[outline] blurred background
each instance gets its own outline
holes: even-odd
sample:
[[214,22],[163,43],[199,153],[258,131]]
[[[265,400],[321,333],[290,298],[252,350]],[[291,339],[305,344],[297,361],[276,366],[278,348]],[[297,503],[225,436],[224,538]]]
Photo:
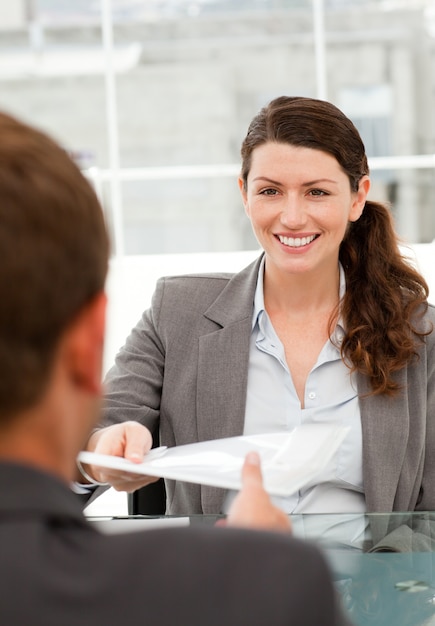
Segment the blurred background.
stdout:
[[0,108],[50,132],[74,157],[100,193],[113,239],[114,256],[249,250],[257,247],[241,205],[237,183],[240,145],[250,121],[262,105],[278,95],[301,95],[327,99],[341,108],[355,123],[365,141],[374,183],[371,198],[390,201],[399,234],[408,242],[427,243],[435,239],[435,121],[435,1],[411,0],[13,0],[0,0]]

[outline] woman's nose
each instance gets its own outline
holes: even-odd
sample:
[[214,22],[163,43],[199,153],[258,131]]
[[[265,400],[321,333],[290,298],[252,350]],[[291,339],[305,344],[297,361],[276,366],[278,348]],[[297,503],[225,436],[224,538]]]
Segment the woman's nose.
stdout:
[[281,223],[286,227],[294,229],[299,227],[305,223],[305,212],[301,201],[294,197],[290,196],[285,199],[284,204],[282,208],[281,217]]

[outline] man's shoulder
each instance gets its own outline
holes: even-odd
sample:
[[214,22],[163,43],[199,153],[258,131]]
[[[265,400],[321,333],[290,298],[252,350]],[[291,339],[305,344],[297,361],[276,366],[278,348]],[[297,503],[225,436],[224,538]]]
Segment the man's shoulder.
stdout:
[[[235,615],[243,614],[247,623],[253,626],[268,624],[287,624],[290,613],[294,622],[315,626],[321,623],[325,626],[335,624],[336,608],[333,587],[329,570],[323,555],[315,546],[292,537],[290,533],[256,531],[243,529],[203,527],[196,526],[147,532],[141,536],[119,537],[116,553],[132,554],[134,548],[133,564],[123,563],[130,576],[141,565],[140,553],[146,555],[147,562],[154,564],[152,571],[154,576],[165,581],[165,591],[177,609],[179,623],[200,624],[200,615],[209,624],[222,623],[236,625]],[[188,597],[192,589],[198,589],[197,606],[183,615],[183,598]],[[313,606],[310,600],[312,589],[316,590],[317,605]],[[215,606],[215,619],[210,613],[210,606]]]
[[[112,553],[128,555],[125,564],[129,567],[136,561],[141,562],[141,555],[158,556],[159,567],[163,571],[177,571],[181,578],[189,573],[194,574],[196,567],[199,577],[207,571],[216,572],[216,576],[224,571],[223,566],[232,563],[233,572],[226,574],[237,580],[240,575],[258,578],[277,578],[277,584],[287,586],[289,581],[281,578],[281,574],[287,573],[293,579],[309,578],[323,580],[328,588],[329,570],[324,557],[318,548],[313,544],[293,537],[291,533],[228,528],[216,528],[205,523],[201,525],[164,528],[164,519],[161,529],[153,529],[146,531],[105,537],[102,548]],[[241,564],[239,574],[235,573],[237,563]]]
[[[9,596],[20,593],[23,586],[32,590],[29,596],[33,611],[44,611],[44,625],[57,623],[73,624],[81,613],[87,616],[80,622],[86,625],[98,622],[98,616],[108,624],[119,624],[146,616],[149,623],[221,626],[238,626],[241,616],[251,626],[278,625],[287,624],[291,614],[293,622],[314,626],[335,624],[336,609],[331,580],[324,558],[316,548],[284,534],[211,527],[164,528],[116,535],[93,532],[93,528],[71,523],[53,525],[47,517],[45,523],[39,518],[34,520],[39,532],[32,532],[29,526],[24,528],[27,557],[10,560]],[[26,623],[26,606],[18,607],[11,597],[2,594],[0,614],[9,618],[18,616],[25,621],[1,622],[13,624]],[[52,598],[50,605],[43,609],[43,596]],[[14,538],[19,541],[20,528],[14,528]],[[316,603],[311,603],[312,589],[316,589]],[[64,606],[72,606],[67,616]]]

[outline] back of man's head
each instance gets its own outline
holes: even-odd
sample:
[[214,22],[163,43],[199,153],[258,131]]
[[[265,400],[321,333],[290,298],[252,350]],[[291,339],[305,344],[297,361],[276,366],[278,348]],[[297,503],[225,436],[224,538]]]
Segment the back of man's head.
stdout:
[[87,303],[103,289],[107,270],[109,244],[102,211],[92,187],[64,150],[46,135],[0,112],[0,384],[0,424],[17,412],[32,406],[44,392],[57,343],[63,332]]

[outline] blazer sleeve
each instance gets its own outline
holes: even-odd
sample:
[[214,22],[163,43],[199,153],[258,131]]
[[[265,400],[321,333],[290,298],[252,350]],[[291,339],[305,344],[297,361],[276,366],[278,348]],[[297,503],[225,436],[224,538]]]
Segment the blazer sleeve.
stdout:
[[[435,333],[433,329],[425,341],[426,349],[420,353],[418,365],[421,380],[425,381],[424,392],[426,396],[426,414],[420,423],[425,424],[426,430],[424,437],[425,444],[424,451],[423,470],[416,504],[410,510],[421,511],[421,515],[396,514],[389,517],[385,515],[378,519],[373,518],[370,522],[374,543],[371,551],[408,552],[433,552],[435,548],[435,525],[434,516],[429,512],[435,510],[435,358]],[[429,330],[431,325],[435,326],[435,317],[434,308],[429,305],[428,316]],[[411,388],[407,390],[409,396],[415,393],[415,389]]]
[[157,319],[160,309],[163,291],[163,279],[157,283],[150,309],[146,310],[137,324],[131,331],[124,345],[117,354],[114,364],[107,374],[104,382],[105,388],[105,398],[102,414],[101,427],[124,421],[132,420],[143,424],[153,432],[156,428],[158,423],[165,361],[165,350],[157,330]]

